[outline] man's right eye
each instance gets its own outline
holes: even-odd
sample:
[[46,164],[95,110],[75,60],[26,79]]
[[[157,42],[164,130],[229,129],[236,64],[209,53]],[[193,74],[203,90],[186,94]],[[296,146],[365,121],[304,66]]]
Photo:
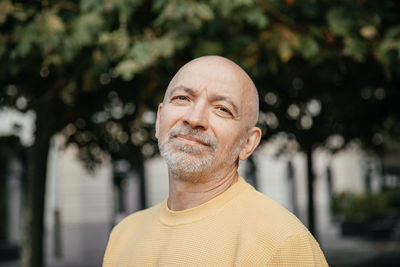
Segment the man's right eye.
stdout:
[[175,101],[185,101],[189,100],[188,97],[181,95],[177,95],[179,96],[175,96],[170,100]]

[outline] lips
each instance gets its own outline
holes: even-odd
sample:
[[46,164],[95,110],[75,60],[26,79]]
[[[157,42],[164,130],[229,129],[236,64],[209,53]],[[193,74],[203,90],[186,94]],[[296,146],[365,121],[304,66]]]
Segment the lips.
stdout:
[[197,145],[203,145],[207,146],[210,145],[204,142],[199,139],[192,136],[181,134],[179,134],[175,136],[174,137],[186,143]]
[[203,130],[197,129],[193,129],[185,125],[181,125],[177,124],[168,131],[168,136],[167,142],[173,143],[175,147],[181,150],[192,151],[202,150],[207,148],[214,152],[217,148],[218,144],[218,140],[211,134],[206,134]]

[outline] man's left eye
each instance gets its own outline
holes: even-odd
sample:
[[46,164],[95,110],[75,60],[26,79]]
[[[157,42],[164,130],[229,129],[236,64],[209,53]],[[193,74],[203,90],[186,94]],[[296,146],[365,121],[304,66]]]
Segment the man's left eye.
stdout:
[[229,109],[226,108],[222,106],[216,108],[218,109],[218,110],[229,115],[233,115],[232,114]]

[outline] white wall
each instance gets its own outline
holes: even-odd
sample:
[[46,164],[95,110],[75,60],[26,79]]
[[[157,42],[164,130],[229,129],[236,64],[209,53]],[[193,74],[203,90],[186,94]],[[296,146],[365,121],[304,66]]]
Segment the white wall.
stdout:
[[65,149],[61,149],[63,138],[59,136],[53,139],[53,145],[50,150],[48,165],[46,222],[50,227],[53,223],[54,217],[53,211],[57,208],[61,211],[62,224],[86,223],[95,222],[109,222],[113,214],[112,171],[110,162],[106,160],[94,173],[89,173],[77,159],[77,148],[70,146]]

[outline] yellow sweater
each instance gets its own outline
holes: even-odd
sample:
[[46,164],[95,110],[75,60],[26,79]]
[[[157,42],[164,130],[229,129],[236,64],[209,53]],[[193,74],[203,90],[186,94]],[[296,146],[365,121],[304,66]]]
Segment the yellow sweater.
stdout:
[[130,215],[114,228],[110,236],[103,262],[103,267],[166,266],[180,267],[185,266],[291,266],[301,267],[306,266],[328,266],[319,245],[300,221],[293,215],[274,201],[258,192],[240,177],[238,182],[231,186],[228,190],[209,201],[197,207],[182,211],[173,211],[169,210],[165,201],[151,208]]

